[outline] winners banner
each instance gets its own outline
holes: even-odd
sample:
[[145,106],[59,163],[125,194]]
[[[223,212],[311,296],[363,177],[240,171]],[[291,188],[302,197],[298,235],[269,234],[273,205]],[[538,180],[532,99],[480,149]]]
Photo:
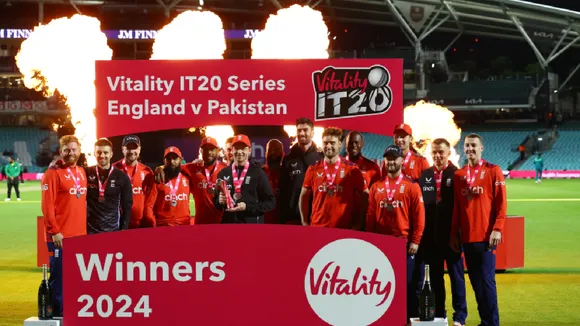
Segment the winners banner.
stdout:
[[294,125],[297,118],[306,117],[314,121],[315,125],[323,127],[331,126],[391,136],[395,126],[403,121],[402,59],[341,59],[317,60],[200,60],[178,61],[149,60],[139,61],[96,61],[96,105],[97,133],[99,137],[106,137],[168,129],[180,129],[210,125]]
[[67,325],[99,326],[136,325],[384,325],[406,326],[406,245],[404,239],[381,235],[347,230],[281,225],[196,225],[132,230],[69,238],[65,238],[63,243],[64,319]]

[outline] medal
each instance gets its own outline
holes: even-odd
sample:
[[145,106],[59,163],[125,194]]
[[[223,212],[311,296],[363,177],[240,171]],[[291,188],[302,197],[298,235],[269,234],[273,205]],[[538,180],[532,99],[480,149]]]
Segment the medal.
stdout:
[[238,201],[242,198],[241,189],[242,184],[248,171],[249,167],[249,161],[247,161],[244,166],[242,173],[239,177],[236,168],[236,164],[232,164],[232,171],[233,183],[235,190],[234,198],[237,202]]
[[178,206],[177,205],[177,201],[176,200],[172,200],[171,202],[171,206],[174,207]]
[[392,203],[388,203],[387,206],[387,210],[390,212],[392,212],[394,208],[394,205]]
[[472,196],[471,192],[468,192],[467,196],[467,200],[470,201],[472,200]]
[[217,163],[215,163],[214,167],[211,172],[209,170],[204,168],[207,181],[207,193],[213,196],[215,192],[214,190],[214,186],[215,186],[211,181],[211,176],[215,170]]
[[76,198],[80,199],[82,195],[80,194],[82,193],[78,192],[76,194]]
[[477,167],[474,171],[473,177],[471,177],[471,167],[469,164],[467,167],[466,177],[467,185],[467,192],[466,190],[468,200],[472,200],[473,196],[473,186],[480,169],[481,168],[483,164],[483,160],[480,160]]
[[[98,182],[99,194],[99,202],[105,201],[104,200],[104,194],[106,185],[108,180],[114,169],[113,165],[112,167],[111,165],[109,173],[108,175],[102,184],[101,182],[99,174],[99,166],[95,167]],[[102,198],[103,200],[100,199]]]
[[175,185],[175,187],[171,182],[171,180],[168,180],[168,184],[170,188],[170,192],[171,206],[173,207],[177,206],[177,198],[176,194],[180,183],[182,174],[180,173],[179,173],[176,180]]
[[[71,167],[67,168],[67,171],[71,176],[75,184],[76,195],[77,199],[80,199],[82,195],[81,192],[81,190],[80,177],[77,178],[72,172],[70,168]],[[76,173],[78,174],[78,166],[75,166]]]
[[388,211],[392,211],[394,210],[393,199],[394,201],[394,196],[399,185],[403,178],[403,173],[400,173],[399,176],[396,181],[394,187],[391,192],[390,186],[389,179],[388,175],[385,181],[385,185],[387,198],[387,209]]
[[99,196],[98,199],[99,202],[102,203],[103,203],[105,199],[104,196]]
[[334,167],[334,172],[331,176],[328,171],[329,169],[326,160],[323,160],[324,172],[325,170],[328,185],[327,188],[327,192],[329,196],[334,196],[334,194],[337,189],[335,185],[334,186],[334,182],[336,178],[336,173],[338,170],[341,161],[340,157],[338,157]]

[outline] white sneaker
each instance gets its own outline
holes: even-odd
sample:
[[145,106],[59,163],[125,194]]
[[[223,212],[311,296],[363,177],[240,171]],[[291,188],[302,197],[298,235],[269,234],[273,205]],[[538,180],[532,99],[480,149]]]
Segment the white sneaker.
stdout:
[[453,326],[466,326],[464,325],[459,322],[455,321],[453,324]]
[[12,200],[9,198],[5,198],[4,202],[5,200],[6,202]]
[[17,198],[17,201],[21,201],[21,198]]

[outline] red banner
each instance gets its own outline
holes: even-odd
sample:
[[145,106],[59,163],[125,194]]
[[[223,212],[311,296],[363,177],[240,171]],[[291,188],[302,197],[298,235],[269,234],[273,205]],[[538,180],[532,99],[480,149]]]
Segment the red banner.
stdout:
[[59,112],[58,108],[49,106],[48,101],[0,101],[0,113],[50,113]]
[[[549,179],[571,179],[580,178],[580,170],[547,170],[542,172],[542,178]],[[536,172],[533,170],[513,170],[509,172],[509,178],[516,179],[531,179],[536,177]]]
[[295,226],[267,225],[196,225],[132,230],[64,239],[63,249],[64,287],[64,320],[71,325],[260,325],[386,325],[401,326],[406,324],[406,259],[405,240],[376,234],[345,230]]
[[391,136],[395,125],[403,121],[402,59],[334,59],[330,60],[207,60],[185,61],[100,61],[96,63],[96,101],[97,135],[101,137],[168,129],[178,129],[211,125],[294,125],[296,119],[302,117],[311,118],[317,126],[333,126]]

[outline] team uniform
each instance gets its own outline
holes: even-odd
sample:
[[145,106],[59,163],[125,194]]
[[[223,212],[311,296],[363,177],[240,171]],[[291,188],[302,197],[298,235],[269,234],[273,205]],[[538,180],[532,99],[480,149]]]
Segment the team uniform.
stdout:
[[430,275],[431,285],[435,294],[436,312],[437,317],[446,317],[445,307],[446,295],[444,280],[444,263],[446,263],[451,284],[452,304],[454,311],[453,320],[463,325],[467,317],[467,309],[463,259],[460,253],[453,251],[449,246],[454,205],[454,174],[457,168],[453,163],[450,163],[440,171],[433,167],[423,171],[418,182],[421,188],[425,207],[425,227],[419,248],[419,258],[425,263],[430,265]]
[[[21,167],[16,161],[12,163],[8,163],[4,168],[4,173],[7,179],[7,184],[8,188],[7,195],[7,199],[5,200],[10,200],[11,196],[11,191],[13,187],[16,194],[17,199],[20,200],[20,195],[18,179],[22,172]],[[12,180],[8,179],[12,177]]]
[[[410,180],[401,173],[398,177],[394,180],[387,176],[380,182],[375,183],[370,189],[369,202],[366,217],[366,231],[402,238],[412,243],[420,244],[424,229],[425,223],[425,211],[421,191],[418,184]],[[418,304],[414,294],[414,289],[411,283],[413,279],[413,273],[415,266],[415,255],[407,255],[407,314],[408,318],[417,316],[418,312]]]
[[144,218],[144,225],[153,227],[166,226],[178,226],[191,224],[191,215],[189,203],[189,196],[191,191],[189,178],[185,176],[181,172],[173,178],[166,180],[166,184],[154,184],[146,195],[146,202]]
[[275,209],[271,211],[265,213],[264,219],[264,223],[269,224],[276,224],[280,223],[280,189],[279,185],[280,175],[280,169],[271,169],[268,165],[264,165],[262,168],[266,174],[268,178],[269,183],[274,193],[277,204]]
[[221,223],[223,212],[217,209],[214,205],[213,200],[217,192],[216,183],[217,178],[220,171],[228,166],[225,163],[217,161],[214,164],[205,168],[203,162],[199,163],[189,163],[181,166],[182,173],[189,178],[191,186],[190,191],[193,196],[195,205],[195,213],[194,224],[212,224]]
[[232,197],[237,202],[245,202],[246,208],[244,211],[234,212],[225,211],[225,205],[219,204],[219,193],[214,198],[214,204],[217,210],[223,211],[222,223],[226,224],[235,223],[239,223],[264,224],[264,214],[273,210],[276,208],[276,199],[273,191],[269,183],[267,174],[257,165],[248,160],[244,166],[238,167],[235,163],[220,171],[218,175],[218,179],[226,181],[227,189]]
[[310,225],[316,227],[322,227],[352,229],[362,222],[355,219],[359,213],[361,203],[359,194],[367,189],[363,175],[356,165],[339,157],[336,163],[332,164],[328,163],[324,160],[319,161],[307,169],[304,179],[303,187],[312,190],[313,198],[311,207],[310,221]]
[[123,159],[113,164],[114,167],[124,172],[129,177],[132,189],[132,197],[131,218],[129,224],[129,229],[140,228],[144,213],[145,205],[145,194],[148,190],[153,185],[154,181],[153,171],[147,166],[139,162],[134,166],[129,166],[125,164],[125,160]]
[[381,180],[381,169],[377,163],[359,154],[359,158],[355,161],[351,161],[347,155],[346,160],[351,162],[355,164],[361,171],[365,180],[367,187],[369,188],[376,182]]
[[537,183],[541,182],[544,166],[544,162],[543,157],[537,157],[534,159],[534,163],[536,175],[536,183]]
[[128,176],[122,171],[112,166],[107,170],[102,169],[97,166],[86,167],[86,175],[88,180],[87,201],[87,234],[93,234],[107,232],[112,232],[127,229],[131,218],[131,214],[133,199],[131,182]]
[[474,167],[468,165],[455,172],[454,179],[454,189],[455,203],[452,224],[451,235],[456,237],[460,232],[460,240],[463,245],[465,258],[469,276],[476,298],[479,314],[483,325],[499,325],[499,317],[495,276],[496,259],[494,252],[495,248],[489,248],[490,235],[492,231],[499,231],[503,234],[504,225],[506,220],[507,204],[506,191],[504,178],[501,168],[481,159],[479,164]]
[[62,168],[48,169],[44,174],[42,180],[42,210],[44,219],[47,245],[49,252],[53,253],[50,258],[50,272],[49,283],[52,290],[51,295],[52,297],[54,316],[62,316],[63,307],[62,286],[62,248],[56,248],[51,237],[61,232],[63,238],[86,235],[87,231],[87,202],[86,198],[87,190],[87,178],[83,168],[76,166]]
[[323,159],[323,155],[318,149],[314,143],[304,153],[298,144],[293,145],[288,155],[284,157],[282,163],[280,171],[280,180],[279,184],[280,190],[280,200],[278,204],[280,212],[280,224],[296,224],[301,225],[301,218],[299,204],[299,199],[305,176],[305,173],[308,167]]

